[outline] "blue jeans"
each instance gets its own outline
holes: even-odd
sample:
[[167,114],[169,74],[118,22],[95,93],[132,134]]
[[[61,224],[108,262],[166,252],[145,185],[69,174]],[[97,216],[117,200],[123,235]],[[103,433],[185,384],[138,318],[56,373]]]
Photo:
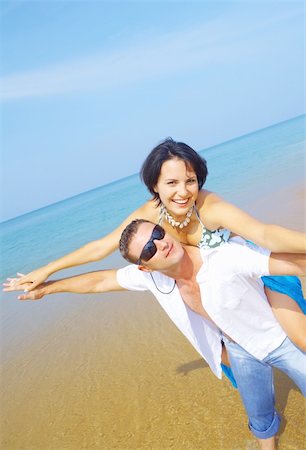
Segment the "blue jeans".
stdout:
[[280,421],[280,417],[275,408],[273,377],[272,367],[276,367],[287,374],[296,384],[300,389],[305,397],[306,395],[306,353],[298,349],[287,337],[281,345],[261,361],[251,355],[239,345],[231,341],[224,336],[223,338],[228,354],[232,370],[237,383],[239,392],[248,416],[250,429],[257,438],[266,439],[275,435],[279,429]]

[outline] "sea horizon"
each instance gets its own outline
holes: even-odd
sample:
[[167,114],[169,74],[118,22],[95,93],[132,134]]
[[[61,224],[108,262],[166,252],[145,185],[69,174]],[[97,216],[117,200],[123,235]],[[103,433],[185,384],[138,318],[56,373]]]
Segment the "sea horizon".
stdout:
[[[139,176],[139,172],[135,172],[135,173],[116,179],[112,181],[84,191],[62,199],[58,201],[47,204],[43,206],[9,218],[10,219],[0,220],[0,226],[6,223],[22,217],[32,213],[34,213],[49,207],[54,206],[61,203],[72,199],[81,195],[89,194],[89,193],[107,186],[110,186],[120,181]],[[301,118],[306,117],[306,113],[305,113],[273,124],[265,127],[261,128],[255,130],[229,139],[225,141],[222,141],[207,147],[197,150],[196,148],[195,150],[202,155],[203,152],[210,151],[223,145],[228,144],[234,141],[238,141],[246,137],[278,126],[285,123]]]
[[[0,235],[2,247],[1,280],[14,275],[17,271],[26,273],[63,255],[79,247],[92,240],[99,239],[114,229],[134,210],[152,197],[139,179],[139,174],[133,174],[123,178],[8,220],[0,224]],[[242,208],[248,208],[250,201],[247,191],[256,192],[256,196],[264,198],[267,194],[267,180],[269,179],[269,191],[280,189],[298,182],[303,184],[305,175],[305,132],[306,114],[199,151],[199,154],[207,160],[209,174],[204,188],[216,192],[227,200],[236,204]]]

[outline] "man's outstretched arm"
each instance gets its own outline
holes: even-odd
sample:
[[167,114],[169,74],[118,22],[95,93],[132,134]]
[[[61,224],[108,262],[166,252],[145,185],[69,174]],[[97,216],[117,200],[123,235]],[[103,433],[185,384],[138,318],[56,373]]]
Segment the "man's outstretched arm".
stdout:
[[[26,292],[18,296],[18,300],[38,300],[42,298],[46,295],[63,292],[84,293],[100,293],[113,291],[126,290],[121,287],[117,281],[117,270],[104,270],[102,271],[92,272],[72,277],[56,280],[46,282],[39,285],[33,290],[29,292]],[[5,282],[3,290],[7,292],[10,291],[21,290],[13,287],[6,283]],[[23,286],[26,290],[29,286]]]

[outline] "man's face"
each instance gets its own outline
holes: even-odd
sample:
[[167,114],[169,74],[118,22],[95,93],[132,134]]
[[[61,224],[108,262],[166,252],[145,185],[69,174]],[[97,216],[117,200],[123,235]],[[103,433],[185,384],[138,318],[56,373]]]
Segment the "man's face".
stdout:
[[[147,261],[141,261],[140,265],[152,270],[156,270],[161,271],[169,269],[177,265],[181,260],[184,254],[184,251],[182,246],[177,240],[173,238],[166,232],[163,239],[154,239],[153,242],[155,245],[157,250],[154,256]],[[150,223],[141,223],[137,231],[130,244],[130,254],[134,256],[137,260],[139,259],[143,249],[150,239],[155,225]]]

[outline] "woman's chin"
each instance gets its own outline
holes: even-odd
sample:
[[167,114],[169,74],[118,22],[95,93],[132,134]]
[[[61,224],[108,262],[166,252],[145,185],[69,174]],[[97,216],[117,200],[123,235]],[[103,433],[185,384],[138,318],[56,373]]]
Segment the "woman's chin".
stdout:
[[187,205],[181,205],[175,204],[172,202],[170,206],[169,204],[169,210],[167,207],[168,212],[173,216],[175,216],[178,220],[181,218],[183,220],[188,212],[192,205],[192,203],[188,203]]

